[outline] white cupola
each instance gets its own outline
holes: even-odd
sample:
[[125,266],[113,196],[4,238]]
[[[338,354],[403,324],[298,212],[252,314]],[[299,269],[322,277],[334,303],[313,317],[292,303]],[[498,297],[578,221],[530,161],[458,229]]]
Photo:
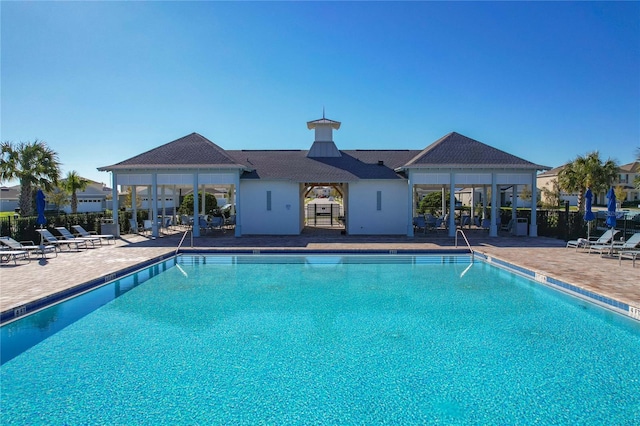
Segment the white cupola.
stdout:
[[341,153],[337,148],[333,140],[332,133],[334,129],[339,129],[341,124],[340,122],[331,120],[325,118],[323,112],[323,118],[316,120],[307,122],[308,129],[315,129],[315,140],[306,157],[341,157]]

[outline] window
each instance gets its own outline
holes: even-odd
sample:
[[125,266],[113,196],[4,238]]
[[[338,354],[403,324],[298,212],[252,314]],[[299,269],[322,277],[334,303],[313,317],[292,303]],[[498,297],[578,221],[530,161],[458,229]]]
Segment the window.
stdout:
[[272,198],[272,193],[271,191],[267,191],[266,196],[266,207],[267,211],[271,211],[272,209],[272,205],[271,200],[272,202],[271,196]]
[[377,210],[380,211],[382,210],[382,193],[381,191],[377,191]]

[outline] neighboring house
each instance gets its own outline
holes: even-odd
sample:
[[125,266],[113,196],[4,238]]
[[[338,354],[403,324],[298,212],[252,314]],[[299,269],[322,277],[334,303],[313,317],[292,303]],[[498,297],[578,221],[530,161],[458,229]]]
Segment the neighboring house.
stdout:
[[[107,203],[107,197],[111,195],[111,188],[107,187],[104,183],[88,180],[88,184],[84,191],[76,191],[77,198],[78,200],[77,213],[101,212],[108,208],[111,203]],[[66,213],[71,213],[70,196],[69,197],[69,202],[60,209]],[[52,206],[47,202],[47,209],[52,208]]]
[[640,176],[640,161],[637,161],[620,166],[618,179],[615,185],[620,185],[625,189],[626,195],[625,201],[640,202],[640,190],[634,186],[635,179]]
[[[618,200],[619,202],[626,201],[640,201],[640,191],[634,187],[634,179],[640,175],[640,162],[637,161],[620,166],[618,178],[613,184],[613,187],[622,186],[626,193],[625,200]],[[566,165],[560,166],[539,174],[537,180],[537,185],[540,190],[544,188],[552,189],[554,180],[556,183],[560,172]],[[560,195],[560,201],[569,201],[569,205],[573,206],[577,206],[578,202],[578,193],[568,193],[561,190]],[[607,201],[606,196],[606,191],[595,195],[594,204],[606,205]],[[548,201],[542,191],[541,198],[544,203]]]
[[20,186],[7,187],[5,186],[0,187],[0,211],[5,212],[15,212],[15,210],[19,208],[19,204]]
[[[340,128],[341,123],[324,118],[307,122],[308,129],[315,131],[315,138],[309,150],[225,150],[196,132],[113,165],[101,167],[97,170],[112,172],[112,186],[150,187],[150,194],[160,194],[168,188],[174,193],[191,190],[195,194],[194,210],[201,212],[201,203],[198,195],[216,188],[224,188],[236,210],[236,236],[255,234],[268,235],[298,235],[305,227],[304,200],[312,187],[330,188],[338,193],[342,201],[345,232],[349,234],[398,234],[413,235],[412,217],[416,214],[418,193],[461,187],[492,189],[492,194],[500,193],[499,188],[526,185],[533,189],[535,206],[536,172],[547,169],[454,132],[447,135],[422,150],[339,150],[333,140],[333,131]],[[534,207],[532,212],[530,231],[532,236],[538,236]],[[499,199],[491,199],[492,217],[498,217]],[[452,211],[455,207],[454,190],[444,204]],[[449,217],[449,234],[455,235],[454,216]],[[497,224],[492,220],[490,235],[497,236]],[[159,214],[158,206],[151,203],[153,218]],[[200,230],[196,220],[193,231],[199,237]]]

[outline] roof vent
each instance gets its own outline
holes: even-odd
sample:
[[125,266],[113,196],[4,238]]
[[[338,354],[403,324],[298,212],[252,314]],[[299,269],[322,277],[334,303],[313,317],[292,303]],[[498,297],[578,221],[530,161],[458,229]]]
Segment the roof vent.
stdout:
[[382,160],[378,160],[377,164],[380,166],[384,166],[384,161]]

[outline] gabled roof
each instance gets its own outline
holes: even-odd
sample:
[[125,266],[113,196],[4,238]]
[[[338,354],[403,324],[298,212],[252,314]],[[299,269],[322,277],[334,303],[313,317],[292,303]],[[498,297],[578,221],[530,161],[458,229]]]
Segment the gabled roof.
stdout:
[[331,125],[332,128],[336,130],[340,128],[341,122],[336,121],[324,118],[320,119],[319,119],[307,122],[307,125],[308,129],[312,129],[316,127],[318,125]]
[[631,163],[623,165],[619,167],[621,171],[628,173],[640,173],[640,161],[636,161]]
[[460,134],[451,132],[427,147],[403,166],[402,168],[454,167],[459,168],[516,168],[542,170],[550,168],[535,164]]
[[341,157],[329,157],[313,158],[307,157],[308,150],[242,150],[240,151],[227,151],[237,162],[242,164],[252,171],[242,174],[240,179],[254,179],[281,180],[299,182],[351,182],[363,179],[405,179],[394,170],[416,155],[417,150],[350,150],[340,151]]
[[238,164],[219,146],[195,132],[113,165],[97,168],[101,171],[125,169],[166,168],[174,169],[179,168],[244,168]]
[[554,177],[558,176],[561,171],[568,165],[565,164],[551,169],[542,173],[538,174],[537,177],[543,178],[544,177]]

